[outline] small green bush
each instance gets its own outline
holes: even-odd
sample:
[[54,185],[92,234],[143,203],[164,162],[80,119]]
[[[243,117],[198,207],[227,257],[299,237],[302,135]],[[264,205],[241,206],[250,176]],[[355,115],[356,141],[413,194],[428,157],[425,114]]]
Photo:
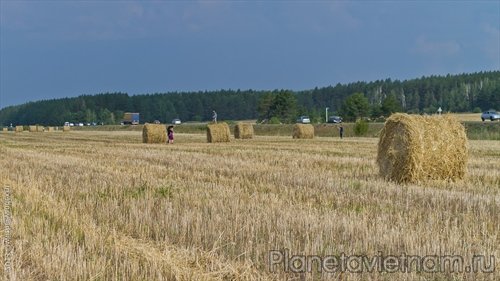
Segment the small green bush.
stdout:
[[367,121],[363,120],[357,120],[354,126],[354,132],[356,136],[360,136],[365,135],[368,131],[368,125]]
[[475,107],[472,112],[475,113],[481,113],[482,112],[481,108],[477,107]]
[[270,117],[268,124],[281,124],[281,123],[280,119],[276,117],[272,117],[271,119]]

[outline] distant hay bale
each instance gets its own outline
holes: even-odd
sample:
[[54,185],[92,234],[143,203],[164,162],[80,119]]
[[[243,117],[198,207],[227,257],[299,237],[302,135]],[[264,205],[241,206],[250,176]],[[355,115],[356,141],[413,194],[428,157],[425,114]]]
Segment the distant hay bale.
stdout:
[[166,129],[165,125],[159,124],[150,124],[146,123],[143,127],[143,134],[142,132],[143,143],[166,143],[167,140]]
[[223,123],[218,123],[208,124],[207,127],[207,142],[211,143],[224,142],[230,142],[230,131],[229,127],[227,123],[221,122]]
[[31,125],[29,127],[29,132],[37,132],[37,126]]
[[425,116],[402,114],[393,114],[386,122],[381,132],[378,147],[377,163],[379,167],[380,174],[386,179],[400,183],[405,182],[413,183],[428,180],[455,180],[464,179],[468,154],[468,142],[464,126],[450,115],[438,116]]
[[54,132],[54,127],[47,127],[47,132]]
[[252,124],[246,123],[239,123],[235,126],[234,131],[234,135],[236,139],[252,139],[254,134],[254,129]]
[[37,132],[44,132],[45,131],[45,127],[43,126],[37,126]]
[[8,132],[8,128],[4,128],[6,127],[2,128],[2,132]]
[[70,130],[70,126],[63,126],[63,132],[69,132]]
[[300,139],[313,139],[315,131],[314,130],[314,126],[310,124],[295,124],[293,128],[293,133],[292,137],[295,139],[295,138]]
[[16,126],[15,128],[15,132],[23,132],[24,130],[24,126],[20,125],[22,126]]

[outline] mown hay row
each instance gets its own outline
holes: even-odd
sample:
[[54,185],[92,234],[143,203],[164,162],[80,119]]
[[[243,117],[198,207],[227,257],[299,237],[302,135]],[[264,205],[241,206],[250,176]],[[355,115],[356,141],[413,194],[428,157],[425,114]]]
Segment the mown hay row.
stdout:
[[224,122],[221,123],[207,124],[207,142],[209,143],[226,142],[230,142],[230,130],[228,124]]
[[142,137],[143,143],[166,143],[167,140],[166,129],[165,125],[159,124],[150,124],[146,123],[143,127]]
[[428,180],[458,180],[464,178],[466,171],[466,166],[468,155],[468,144],[465,129],[453,116],[425,116],[402,114],[393,114],[386,122],[381,132],[378,147],[377,163],[379,167],[380,174],[386,179],[397,182],[418,182]]
[[292,136],[295,140],[295,138],[300,139],[313,139],[314,137],[314,126],[310,124],[295,124],[293,128],[293,134]]
[[252,139],[254,135],[254,131],[253,124],[245,123],[239,123],[235,126],[234,131],[234,135],[236,139]]

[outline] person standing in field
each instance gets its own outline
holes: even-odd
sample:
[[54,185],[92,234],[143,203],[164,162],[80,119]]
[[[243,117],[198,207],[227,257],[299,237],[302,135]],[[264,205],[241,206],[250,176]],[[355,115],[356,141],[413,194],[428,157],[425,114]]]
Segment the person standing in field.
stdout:
[[340,125],[339,129],[339,133],[341,140],[343,137],[344,129],[342,125]]
[[212,122],[213,121],[215,123],[217,123],[217,114],[215,110],[213,110]]
[[173,144],[174,142],[174,135],[173,126],[169,126],[167,129],[167,133],[168,141],[169,144]]

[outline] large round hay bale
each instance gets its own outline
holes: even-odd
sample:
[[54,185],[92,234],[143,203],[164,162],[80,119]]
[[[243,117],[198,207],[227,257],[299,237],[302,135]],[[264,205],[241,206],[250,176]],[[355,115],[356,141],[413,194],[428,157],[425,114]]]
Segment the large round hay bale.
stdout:
[[234,131],[234,135],[236,139],[252,139],[254,134],[254,131],[253,124],[247,123],[239,123],[235,126]]
[[377,164],[381,175],[388,180],[399,182],[409,182],[413,183],[428,180],[458,180],[464,178],[466,171],[466,164],[468,156],[468,142],[464,126],[451,116],[425,116],[402,114],[398,113],[390,116],[381,131],[378,146]]
[[208,124],[207,127],[207,142],[211,143],[224,142],[230,142],[230,131],[229,127],[227,123],[221,122],[223,123],[218,123]]
[[45,132],[45,127],[43,126],[37,126],[37,132]]
[[29,132],[37,132],[37,126],[33,125],[30,125],[29,128]]
[[166,129],[165,125],[159,124],[152,124],[146,123],[145,125],[144,123],[142,135],[143,143],[166,143],[167,139]]
[[69,132],[70,130],[70,126],[63,126],[63,132]]
[[314,126],[310,124],[295,124],[293,128],[293,134],[292,136],[295,140],[295,138],[302,139],[313,139],[315,131],[314,130]]
[[24,130],[24,126],[20,125],[21,126],[16,126],[15,129],[16,134],[18,132],[23,132]]
[[47,131],[50,132],[54,132],[54,127],[47,127]]

